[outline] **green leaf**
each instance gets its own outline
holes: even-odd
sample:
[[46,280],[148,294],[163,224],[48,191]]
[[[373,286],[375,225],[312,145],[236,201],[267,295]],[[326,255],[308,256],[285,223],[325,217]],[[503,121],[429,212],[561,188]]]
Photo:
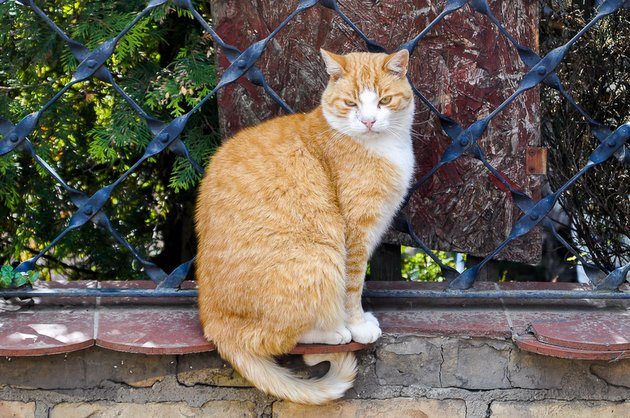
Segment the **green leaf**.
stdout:
[[29,283],[28,277],[28,273],[17,273],[14,278],[12,285],[12,286],[17,288],[26,284]]
[[13,266],[7,265],[3,265],[0,269],[0,288],[16,288],[28,284],[33,285],[40,277],[40,273],[35,271],[21,272],[14,272]]
[[41,276],[42,275],[38,272],[32,271],[27,272],[29,273],[27,278],[28,282],[32,285],[37,281],[38,281]]
[[9,288],[11,285],[13,277],[13,267],[9,265],[3,265],[0,269],[0,288]]

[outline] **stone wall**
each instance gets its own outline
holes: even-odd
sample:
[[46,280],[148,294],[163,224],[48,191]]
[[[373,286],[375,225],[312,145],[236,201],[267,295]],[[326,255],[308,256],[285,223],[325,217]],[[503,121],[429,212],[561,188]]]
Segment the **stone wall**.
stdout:
[[[306,417],[511,417],[629,417],[630,410],[630,360],[608,362],[563,360],[519,351],[510,340],[445,337],[426,337],[414,335],[386,335],[374,347],[359,354],[360,376],[345,400],[322,407],[306,407],[276,400],[253,389],[213,352],[189,355],[153,356],[116,352],[97,348],[61,355],[0,359],[0,417],[76,418],[81,417],[218,417],[243,416]],[[285,360],[289,366],[298,362],[299,357]]]

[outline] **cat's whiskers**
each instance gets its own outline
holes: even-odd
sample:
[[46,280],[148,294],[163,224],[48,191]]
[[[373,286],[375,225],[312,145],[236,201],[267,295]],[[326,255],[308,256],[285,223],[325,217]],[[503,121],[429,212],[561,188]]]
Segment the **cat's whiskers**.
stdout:
[[390,124],[386,129],[387,131],[391,133],[408,131],[410,134],[415,135],[420,135],[420,132],[413,128],[413,125],[409,126],[403,122],[395,120],[391,121],[390,120]]
[[352,129],[349,129],[339,130],[331,127],[326,133],[331,132],[333,132],[333,135],[327,140],[330,142],[336,141],[340,139],[344,136],[350,136],[351,130]]

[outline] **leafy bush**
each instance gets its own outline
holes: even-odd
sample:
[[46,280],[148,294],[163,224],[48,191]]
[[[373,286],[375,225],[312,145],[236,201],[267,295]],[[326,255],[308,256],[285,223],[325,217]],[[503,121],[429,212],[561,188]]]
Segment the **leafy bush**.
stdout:
[[[402,256],[402,267],[401,272],[404,279],[411,281],[422,281],[441,282],[445,279],[438,264],[425,253],[422,250],[411,247],[401,246]],[[455,259],[455,253],[440,251],[435,251],[435,253],[442,263],[451,267],[455,268],[456,264]]]
[[[45,113],[30,138],[38,154],[72,186],[90,195],[117,178],[141,156],[151,137],[148,127],[112,87],[94,78],[73,87]],[[106,64],[122,88],[144,108],[163,121],[168,121],[188,110],[216,84],[214,51],[209,38],[190,16],[171,7],[158,7],[129,31]],[[200,177],[185,159],[164,153],[146,162],[117,188],[106,210],[115,226],[139,252],[167,270],[192,257],[194,244],[191,223],[195,187]],[[65,42],[28,8],[13,1],[0,5],[0,115],[16,124],[24,116],[40,108],[69,81],[77,64]],[[0,158],[0,264],[15,264],[33,256],[62,230],[75,209],[66,193],[26,155],[14,152]],[[138,271],[132,271],[130,254],[101,229],[88,225],[68,235],[45,256],[43,273],[47,278],[58,274],[70,278],[122,278],[145,277]],[[99,2],[60,1],[38,2],[46,14],[71,37],[92,49],[120,32],[147,3],[143,0],[122,0]],[[210,102],[192,117],[182,137],[196,160],[204,166],[218,141],[216,102]],[[201,3],[196,6],[205,19],[209,20],[208,5]]]
[[8,265],[5,265],[0,268],[0,289],[13,288],[17,288],[23,286],[27,284],[31,285],[39,279],[40,274],[34,271],[22,272],[15,273],[13,267]]

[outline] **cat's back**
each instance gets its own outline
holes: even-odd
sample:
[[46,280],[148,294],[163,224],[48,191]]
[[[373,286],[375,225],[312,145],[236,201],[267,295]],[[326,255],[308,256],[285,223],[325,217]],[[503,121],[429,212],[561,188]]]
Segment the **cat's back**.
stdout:
[[[334,213],[334,192],[324,166],[312,145],[322,128],[312,114],[293,114],[272,119],[241,131],[223,143],[212,158],[202,181],[197,204],[197,222],[203,230],[204,225],[212,226],[215,232],[220,229],[238,228],[241,224],[258,225],[257,230],[283,228],[292,224],[304,228],[316,228],[319,222],[315,219],[324,212]],[[231,218],[226,222],[225,216]],[[223,231],[227,233],[238,231]]]
[[256,155],[265,156],[272,153],[278,154],[300,145],[300,139],[304,135],[306,115],[299,113],[273,118],[256,125],[245,128],[223,142],[221,146],[212,158],[210,164],[210,168],[216,168],[221,164],[238,165],[256,160]]
[[[274,118],[242,130],[223,142],[211,159],[202,182],[202,193],[210,192],[225,188],[229,191],[239,191],[234,186],[244,185],[248,182],[262,193],[267,189],[262,181],[288,181],[287,175],[292,177],[295,173],[291,172],[294,163],[298,160],[302,163],[317,163],[304,145],[305,137],[309,135],[309,129],[305,127],[306,115],[302,114],[294,114]],[[214,189],[206,190],[212,184]]]

